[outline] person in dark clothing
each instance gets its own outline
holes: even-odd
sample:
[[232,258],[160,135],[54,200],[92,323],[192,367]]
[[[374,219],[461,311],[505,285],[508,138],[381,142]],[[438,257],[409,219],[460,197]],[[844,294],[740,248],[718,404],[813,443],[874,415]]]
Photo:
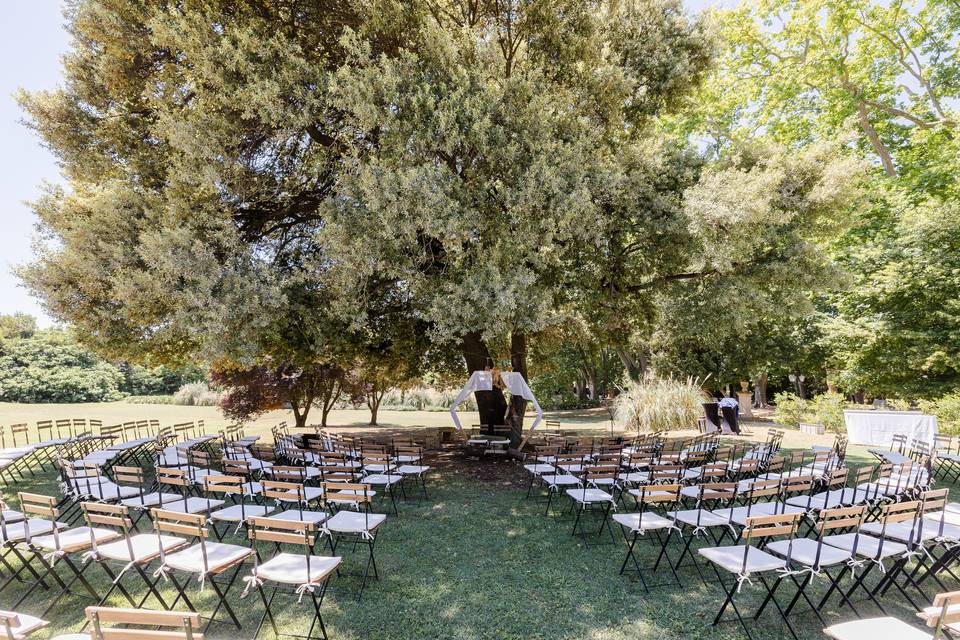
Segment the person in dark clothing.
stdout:
[[719,407],[725,421],[733,432],[740,435],[739,420],[739,403],[732,392],[730,396],[720,400]]

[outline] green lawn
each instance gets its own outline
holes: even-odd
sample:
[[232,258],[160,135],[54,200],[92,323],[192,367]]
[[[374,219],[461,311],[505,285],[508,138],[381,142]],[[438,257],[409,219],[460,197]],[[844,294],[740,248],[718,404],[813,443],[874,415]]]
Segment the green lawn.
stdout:
[[[692,569],[682,569],[683,587],[661,587],[645,595],[639,583],[617,574],[625,549],[622,543],[588,547],[570,536],[571,519],[544,516],[542,505],[524,498],[526,485],[518,463],[507,461],[464,461],[455,451],[446,451],[430,481],[430,499],[419,506],[415,501],[401,504],[400,517],[389,517],[376,548],[382,579],[369,585],[361,602],[356,602],[357,579],[335,579],[323,607],[331,639],[476,639],[541,638],[545,640],[623,640],[639,638],[739,638],[743,635],[735,623],[713,628],[709,625],[722,598],[719,585],[703,586]],[[250,638],[263,605],[254,594],[241,601],[239,585],[229,599],[244,620],[243,632],[224,626],[211,629],[210,638]],[[55,633],[72,630],[81,624],[84,600],[71,598],[61,602],[51,616]],[[293,599],[284,609],[284,630],[305,633],[307,602],[298,607]],[[760,626],[755,626],[757,638],[780,638],[787,634],[776,617],[765,613]],[[804,637],[820,638],[822,628],[813,616],[801,612],[793,618]],[[19,490],[56,493],[52,474],[23,483]],[[908,621],[914,615],[891,595],[890,612]],[[209,587],[202,597],[193,585],[190,594],[202,609],[212,610]],[[745,585],[742,602],[757,605],[760,590]],[[27,612],[36,613],[45,608],[47,595],[30,600]],[[837,621],[853,618],[849,608],[838,614],[833,603],[826,614]],[[346,553],[347,570],[359,568],[363,550],[355,556]],[[20,592],[9,589],[0,595],[0,602],[11,604]],[[425,423],[434,416],[409,413],[410,424]],[[650,563],[655,554],[652,545],[641,550],[642,561]],[[754,425],[754,436],[762,439],[766,429]],[[862,452],[854,451],[852,462],[865,462]],[[111,604],[122,605],[119,594]],[[268,628],[260,637],[273,637]],[[795,445],[800,434],[790,434]]]

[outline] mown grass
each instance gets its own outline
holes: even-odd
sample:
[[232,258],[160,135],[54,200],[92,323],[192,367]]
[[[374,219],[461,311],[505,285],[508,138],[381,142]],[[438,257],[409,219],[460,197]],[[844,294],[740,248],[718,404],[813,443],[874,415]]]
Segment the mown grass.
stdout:
[[[361,602],[356,599],[358,579],[335,579],[323,605],[330,637],[344,640],[507,639],[580,640],[624,640],[640,638],[742,638],[742,632],[734,622],[714,628],[710,624],[723,595],[718,584],[702,585],[692,568],[682,570],[683,587],[662,587],[645,594],[639,583],[617,574],[625,551],[622,542],[589,547],[570,536],[571,519],[544,516],[543,505],[524,497],[525,485],[514,461],[480,463],[499,466],[496,473],[455,457],[429,480],[429,501],[402,503],[400,517],[390,516],[376,547],[381,580],[368,585]],[[254,594],[240,601],[241,584],[237,584],[229,600],[243,620],[243,631],[221,625],[210,628],[209,638],[251,638],[263,606]],[[69,596],[61,601],[50,617],[54,633],[76,630],[82,622],[82,607],[90,602]],[[283,601],[283,631],[304,634],[309,618],[307,601],[298,607],[295,600]],[[788,633],[774,613],[767,612],[753,628],[756,638],[783,638]],[[820,623],[809,613],[797,613],[793,619],[803,638],[823,638]],[[50,473],[23,483],[19,490],[56,493],[54,479]],[[213,608],[210,587],[200,596],[194,583],[189,593],[202,612]],[[915,614],[891,593],[889,612],[911,622]],[[747,610],[759,604],[761,588],[745,586],[741,601]],[[22,608],[31,613],[43,611],[51,596],[41,592]],[[838,611],[834,601],[824,613],[832,622],[852,619],[850,609]],[[0,604],[12,604],[21,592],[19,587],[0,593]],[[653,545],[642,545],[640,560],[649,566],[656,554]],[[364,557],[362,548],[354,558],[347,554],[347,570],[358,570]],[[90,569],[99,589],[107,582],[95,567]],[[854,453],[852,463],[864,463],[863,453]],[[120,606],[125,603],[117,593],[110,604]],[[826,583],[820,580],[814,591],[822,594]],[[273,637],[268,625],[260,637]],[[861,612],[880,613],[862,604]],[[3,490],[8,500],[14,492],[9,488]],[[667,580],[663,570],[654,580]],[[135,576],[126,584],[137,585]]]

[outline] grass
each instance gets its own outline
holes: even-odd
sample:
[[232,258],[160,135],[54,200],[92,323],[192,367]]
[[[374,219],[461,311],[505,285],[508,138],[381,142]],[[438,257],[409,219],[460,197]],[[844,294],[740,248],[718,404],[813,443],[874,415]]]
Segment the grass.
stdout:
[[[718,585],[703,586],[692,567],[681,572],[685,587],[662,587],[645,594],[639,583],[617,574],[626,548],[621,543],[588,547],[570,536],[571,519],[543,516],[543,505],[524,497],[526,486],[518,463],[509,461],[466,462],[453,452],[429,480],[430,499],[419,506],[414,500],[400,504],[400,517],[389,517],[376,548],[382,579],[367,586],[362,602],[356,602],[357,578],[335,579],[324,603],[324,615],[331,638],[343,640],[509,639],[578,640],[624,640],[640,638],[742,638],[742,632],[734,622],[714,628],[709,625],[723,597]],[[250,638],[263,608],[255,594],[239,600],[242,585],[237,584],[229,599],[245,625],[241,633],[229,626],[214,626],[208,636],[214,638]],[[51,616],[53,634],[76,630],[82,622],[82,607],[89,602],[73,597],[61,601]],[[308,602],[298,607],[294,598],[282,610],[284,632],[306,632]],[[756,638],[783,638],[786,634],[777,617],[766,612],[760,624],[753,627]],[[824,637],[816,617],[801,613],[792,618],[804,638]],[[57,491],[52,473],[27,481],[15,489],[53,494]],[[189,593],[202,612],[213,610],[209,587],[201,597],[193,584]],[[790,432],[788,445],[808,447],[810,441],[829,442],[832,437],[810,437]],[[41,593],[24,607],[29,613],[42,612],[51,596]],[[909,621],[914,614],[892,595],[890,613]],[[746,585],[740,603],[758,605],[760,589]],[[832,603],[825,613],[832,622],[852,619],[849,608],[839,613]],[[359,549],[356,556],[346,555],[347,571],[361,568],[364,550]],[[641,561],[649,567],[656,553],[652,545],[643,545]],[[11,605],[21,591],[8,589],[0,595],[0,602]],[[203,413],[203,408],[160,407],[165,419],[174,419],[166,409],[191,409],[194,418]],[[416,424],[428,422],[429,415],[399,412]],[[603,429],[604,420],[590,415],[576,419]],[[866,463],[864,451],[852,450],[851,463]],[[754,438],[763,439],[765,428],[753,426]],[[110,604],[123,605],[119,593]],[[273,637],[268,626],[260,637]],[[816,591],[822,593],[824,582],[820,580]],[[338,414],[343,424],[351,416]],[[99,588],[107,581],[98,577]]]

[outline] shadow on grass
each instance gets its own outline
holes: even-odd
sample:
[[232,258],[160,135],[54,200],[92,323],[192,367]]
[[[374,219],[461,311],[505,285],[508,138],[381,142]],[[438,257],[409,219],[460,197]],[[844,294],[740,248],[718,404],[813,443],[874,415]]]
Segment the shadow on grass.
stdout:
[[[589,547],[571,536],[572,519],[543,516],[543,504],[524,498],[526,487],[522,482],[484,482],[467,473],[453,460],[430,478],[430,501],[400,503],[400,517],[390,516],[376,547],[381,580],[368,585],[361,602],[356,597],[359,581],[354,578],[335,579],[324,603],[324,615],[331,638],[347,640],[506,639],[580,640],[623,640],[639,638],[744,638],[737,624],[710,625],[723,596],[718,584],[703,585],[691,567],[680,571],[684,586],[659,588],[646,595],[639,583],[617,574],[626,550],[618,536],[618,543]],[[251,638],[263,606],[253,593],[241,601],[239,580],[228,599],[242,620],[243,630],[222,625],[211,628],[209,638]],[[50,617],[54,634],[76,630],[82,623],[82,607],[90,602],[72,597],[61,600]],[[305,633],[309,618],[307,601],[298,606],[295,598],[282,601],[281,620],[284,632]],[[750,628],[756,639],[781,638],[788,634],[776,614],[768,612]],[[820,623],[809,612],[799,612],[792,618],[802,638],[823,638]],[[19,490],[55,494],[57,489],[51,474],[24,482]],[[746,584],[739,599],[744,611],[756,609],[763,589]],[[347,572],[361,569],[366,549],[343,547]],[[201,595],[195,582],[188,593],[202,611],[210,612],[214,601],[209,586]],[[900,597],[889,596],[890,613],[910,622],[915,617]],[[823,613],[830,623],[854,618],[849,608],[838,612],[835,598]],[[50,601],[50,594],[40,593],[23,607],[27,613],[40,613]],[[657,551],[652,544],[642,544],[639,555],[644,566],[651,566]],[[22,592],[19,587],[0,593],[0,607],[13,603]],[[93,566],[86,572],[102,590],[109,581]],[[134,574],[125,583],[143,593]],[[813,592],[823,594],[827,584],[820,580]],[[123,598],[118,593],[109,604],[123,606]],[[865,605],[858,605],[862,613],[880,614]],[[260,637],[274,637],[268,625]],[[244,544],[239,536],[227,541]]]

